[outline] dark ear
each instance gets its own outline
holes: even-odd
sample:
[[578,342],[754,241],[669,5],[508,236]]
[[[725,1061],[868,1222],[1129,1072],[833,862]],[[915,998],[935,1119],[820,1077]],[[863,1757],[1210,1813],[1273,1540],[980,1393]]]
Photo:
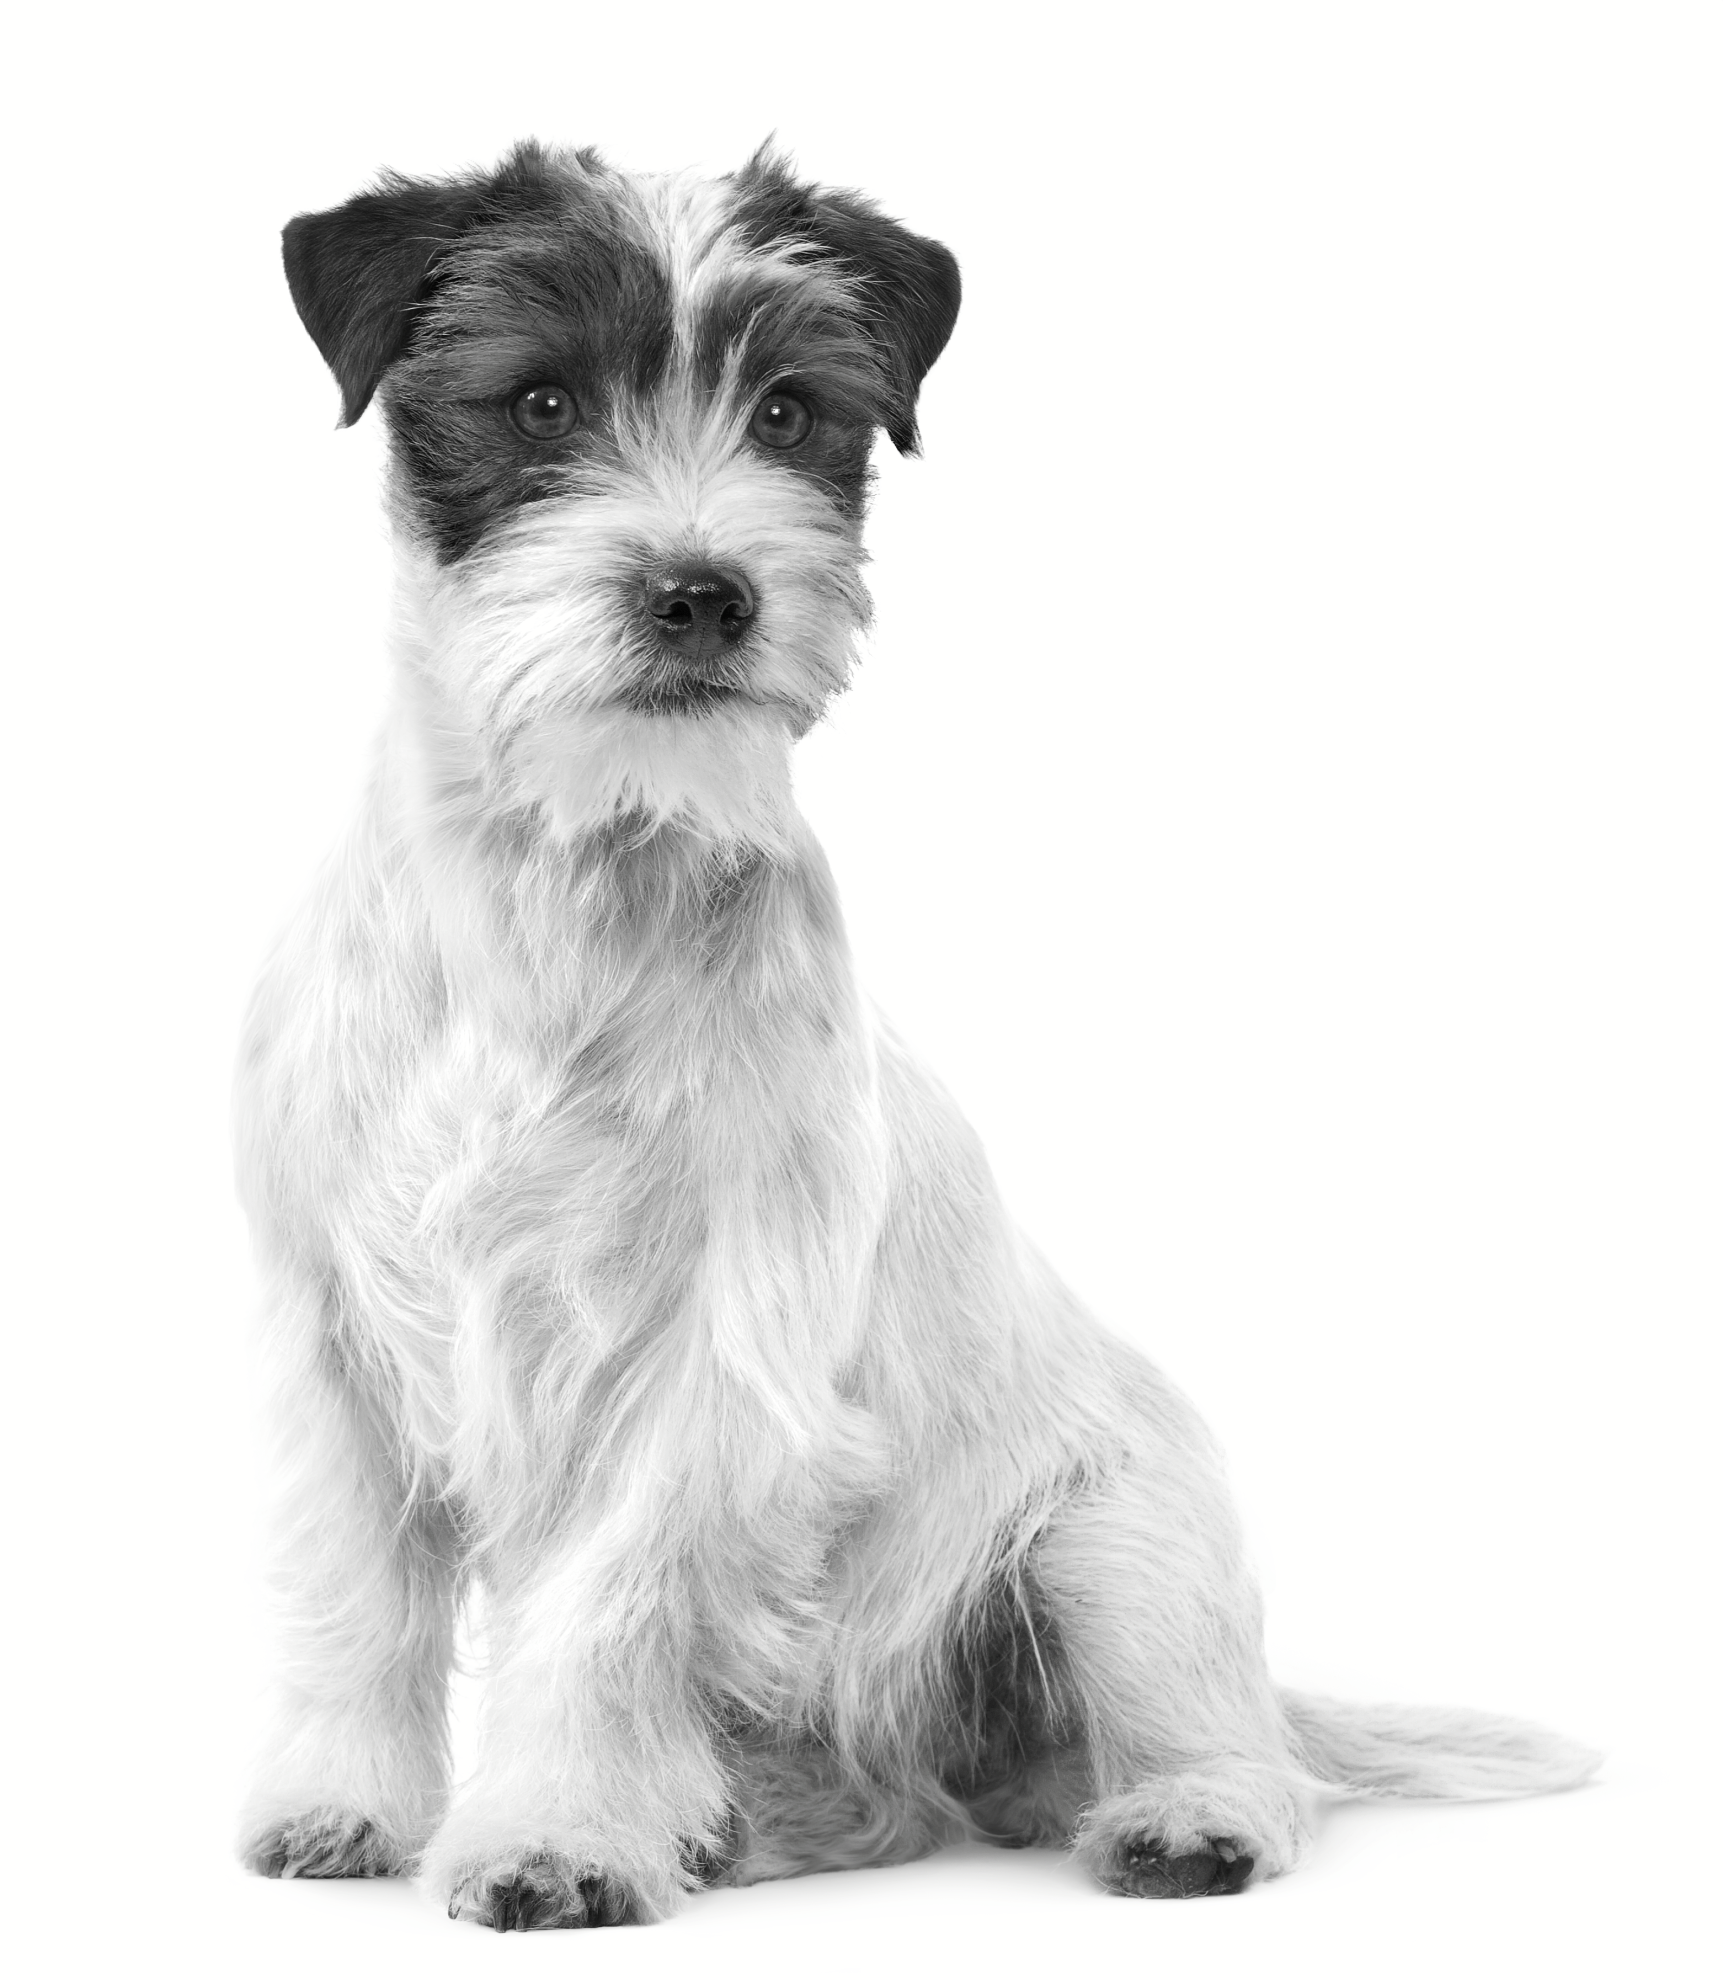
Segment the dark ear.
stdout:
[[901,454],[919,452],[916,406],[921,383],[952,334],[961,299],[960,273],[954,255],[941,243],[913,233],[856,193],[821,190],[814,196],[812,230],[816,238],[862,277],[863,304],[871,329],[884,350],[892,376],[895,405],[886,430]]
[[434,258],[466,229],[478,209],[476,187],[416,181],[389,174],[376,191],[359,194],[334,210],[296,216],[283,230],[283,255],[288,283],[299,315],[342,390],[342,425],[352,425],[365,410],[385,369],[402,352],[410,332],[410,309],[425,290]]
[[543,190],[547,163],[539,145],[522,143],[493,174],[430,182],[386,173],[378,187],[326,212],[298,215],[283,230],[283,254],[288,283],[298,313],[342,389],[344,426],[353,424],[365,410],[386,368],[403,352],[411,332],[413,307],[430,286],[438,256],[470,227]]
[[915,410],[921,382],[949,339],[959,309],[961,286],[957,261],[944,245],[913,233],[857,193],[818,188],[800,184],[768,141],[736,177],[755,240],[799,236],[814,241],[858,281],[865,319],[884,356],[893,390],[887,432],[901,453],[914,453],[919,447]]

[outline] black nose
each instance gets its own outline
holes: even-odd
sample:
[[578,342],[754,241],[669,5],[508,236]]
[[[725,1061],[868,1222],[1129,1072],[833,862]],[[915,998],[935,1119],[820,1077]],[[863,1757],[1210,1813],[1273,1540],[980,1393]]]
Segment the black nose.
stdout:
[[755,609],[752,591],[741,573],[715,566],[685,565],[656,572],[645,581],[645,603],[661,632],[681,647],[697,650],[717,641],[734,642],[744,634]]

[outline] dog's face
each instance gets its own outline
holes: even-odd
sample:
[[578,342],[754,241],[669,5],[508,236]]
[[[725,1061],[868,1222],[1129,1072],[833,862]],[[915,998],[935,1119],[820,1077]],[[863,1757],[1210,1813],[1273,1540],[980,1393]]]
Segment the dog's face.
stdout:
[[403,650],[459,775],[480,773],[495,796],[539,808],[564,832],[627,814],[727,837],[756,833],[783,789],[787,750],[844,684],[867,607],[860,536],[874,429],[913,450],[917,389],[955,321],[959,285],[953,257],[850,196],[806,188],[764,152],[733,177],[710,182],[622,175],[588,154],[522,147],[492,175],[441,184],[395,180],[328,213],[297,218],[284,236],[288,276],[299,311],[341,384],[349,423],[379,391],[392,445],[391,506],[403,552]]

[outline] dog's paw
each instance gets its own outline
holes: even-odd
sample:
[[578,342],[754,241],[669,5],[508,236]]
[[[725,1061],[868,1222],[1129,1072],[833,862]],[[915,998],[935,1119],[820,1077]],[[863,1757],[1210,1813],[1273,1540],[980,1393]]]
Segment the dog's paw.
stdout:
[[1209,1837],[1201,1849],[1173,1854],[1159,1837],[1136,1838],[1122,1845],[1105,1883],[1117,1894],[1143,1898],[1176,1899],[1236,1893],[1245,1887],[1254,1868],[1254,1859],[1229,1838]]
[[1072,1839],[1075,1856],[1106,1889],[1134,1897],[1173,1898],[1230,1894],[1296,1867],[1308,1834],[1296,1785],[1276,1765],[1236,1761],[1155,1776],[1086,1810]]
[[267,1822],[246,1840],[240,1853],[247,1868],[263,1877],[283,1879],[304,1878],[324,1879],[365,1878],[402,1874],[410,1867],[399,1847],[370,1819],[347,1811],[325,1808]]
[[498,1932],[588,1928],[636,1923],[640,1914],[632,1893],[620,1879],[549,1852],[537,1852],[508,1863],[498,1863],[464,1877],[456,1884],[448,1905],[448,1917],[491,1927]]

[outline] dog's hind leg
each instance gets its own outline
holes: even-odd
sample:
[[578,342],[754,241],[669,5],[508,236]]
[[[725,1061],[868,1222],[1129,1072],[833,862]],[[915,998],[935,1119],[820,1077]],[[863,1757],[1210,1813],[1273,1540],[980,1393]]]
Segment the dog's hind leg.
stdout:
[[1290,1751],[1262,1652],[1259,1602],[1245,1567],[1231,1507],[1202,1433],[1171,1393],[1157,1399],[1156,1441],[1143,1438],[1118,1468],[1090,1477],[1052,1519],[1035,1553],[1031,1572],[1056,1642],[1073,1737],[1082,1744],[1093,1799],[1074,1836],[1077,1854],[1108,1889],[1132,1896],[1180,1897],[1226,1893],[1293,1867],[1307,1838],[1300,1793],[1308,1780]]
[[447,1775],[446,1689],[452,1649],[456,1546],[449,1520],[437,1501],[415,1490],[360,1392],[346,1380],[309,1299],[279,1330],[292,1362],[280,1396],[285,1464],[276,1538],[276,1591],[281,1645],[275,1720],[243,1819],[240,1854],[250,1869],[271,1877],[351,1877],[409,1871],[440,1813]]
[[927,1783],[923,1792],[911,1778],[887,1782],[846,1763],[831,1747],[803,1731],[786,1729],[742,1738],[728,1756],[736,1806],[733,1856],[710,1881],[741,1885],[834,1870],[883,1866],[917,1860],[965,1833],[952,1802]]

